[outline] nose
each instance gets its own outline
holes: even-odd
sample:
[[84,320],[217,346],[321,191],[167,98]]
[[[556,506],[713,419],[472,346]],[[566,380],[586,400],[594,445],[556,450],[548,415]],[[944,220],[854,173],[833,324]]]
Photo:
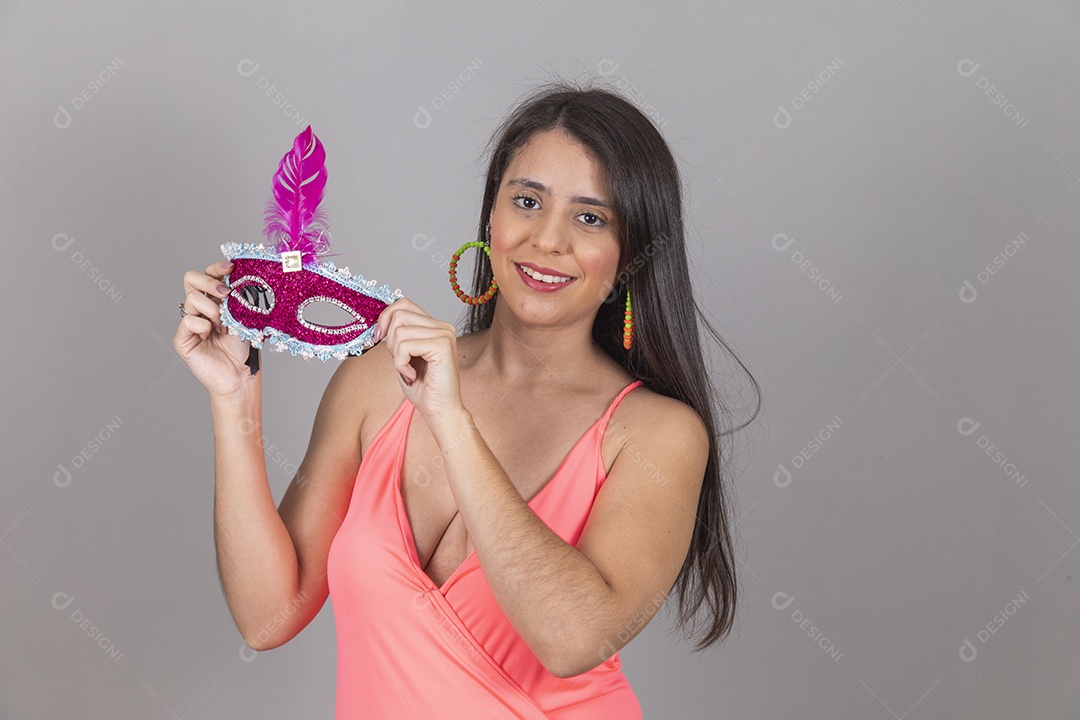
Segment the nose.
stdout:
[[566,231],[561,227],[558,216],[553,214],[547,218],[534,230],[531,240],[533,246],[540,252],[546,254],[564,254],[566,249]]

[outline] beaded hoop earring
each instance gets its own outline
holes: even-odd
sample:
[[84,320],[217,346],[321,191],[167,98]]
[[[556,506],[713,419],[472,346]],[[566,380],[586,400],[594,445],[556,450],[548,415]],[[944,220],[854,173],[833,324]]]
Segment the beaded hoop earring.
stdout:
[[627,294],[625,308],[624,321],[623,345],[625,350],[631,350],[633,343],[633,319],[630,294],[629,288],[627,288]]
[[462,254],[468,249],[474,247],[481,247],[490,259],[490,248],[488,244],[477,241],[471,241],[463,244],[452,256],[449,267],[450,284],[456,296],[465,304],[478,305],[488,302],[498,289],[494,275],[487,291],[482,296],[469,296],[461,289],[457,280],[457,264]]

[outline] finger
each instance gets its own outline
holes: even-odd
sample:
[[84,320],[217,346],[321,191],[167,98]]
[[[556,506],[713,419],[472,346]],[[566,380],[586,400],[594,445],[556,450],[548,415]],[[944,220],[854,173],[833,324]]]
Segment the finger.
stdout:
[[[391,345],[409,340],[420,340],[441,338],[445,333],[439,321],[431,321],[422,317],[416,316],[407,317],[399,315]],[[416,322],[412,321],[416,317]]]
[[220,332],[225,332],[225,327],[221,322],[221,308],[220,301],[213,298],[208,298],[201,293],[196,293],[193,290],[184,301],[184,309],[190,314],[203,316],[214,325],[214,329]]
[[420,356],[421,348],[417,346],[424,341],[411,340],[407,340],[402,342],[398,342],[394,347],[392,357],[395,368],[402,379],[407,385],[411,385],[417,378],[416,369],[412,366],[411,361],[414,356]]
[[[419,307],[412,304],[401,306],[396,306],[399,300],[384,309],[377,319],[377,323],[381,331],[380,339],[385,339],[390,336],[391,330],[398,330],[404,327],[418,327],[432,329],[439,328],[447,324],[433,318]],[[456,327],[453,333],[456,334]]]
[[182,318],[174,338],[174,348],[183,356],[208,337],[212,329],[211,323],[205,318],[194,315],[187,315]]
[[222,280],[193,270],[188,270],[184,276],[184,284],[185,294],[195,290],[217,298],[223,298],[230,292],[230,288],[224,284]]
[[408,307],[414,309],[418,309],[417,305],[411,301],[408,297],[403,296],[396,299],[387,306],[390,307],[399,308]]
[[[421,309],[405,297],[401,297],[388,305],[379,315],[377,322],[381,328],[388,328],[391,323],[394,316],[400,311],[407,310],[415,312]],[[383,335],[385,338],[385,329]]]
[[191,291],[186,297],[184,303],[184,307],[187,312],[192,315],[198,315],[206,318],[211,321],[217,329],[220,325],[220,307],[217,300],[206,296],[201,293],[196,291]]
[[398,342],[394,348],[392,356],[395,367],[404,380],[415,381],[418,377],[417,369],[413,364],[413,359],[419,359],[427,363],[437,362],[440,354],[446,354],[450,352],[442,337],[427,336],[421,338],[409,339]]
[[[228,294],[229,288],[223,283],[221,278],[216,277],[193,270],[188,270],[184,275],[184,281],[185,295],[193,290],[199,291],[215,297],[223,297]],[[219,286],[223,287],[223,290],[218,290]]]
[[397,314],[391,321],[391,325],[383,332],[383,337],[394,358],[399,357],[400,348],[406,343],[410,343],[409,347],[414,347],[413,343],[419,343],[425,348],[430,346],[432,342],[442,339],[446,333],[439,327],[440,323],[425,316]]
[[219,280],[223,278],[232,268],[234,264],[228,260],[223,260],[212,264],[206,268],[205,273],[209,276]]

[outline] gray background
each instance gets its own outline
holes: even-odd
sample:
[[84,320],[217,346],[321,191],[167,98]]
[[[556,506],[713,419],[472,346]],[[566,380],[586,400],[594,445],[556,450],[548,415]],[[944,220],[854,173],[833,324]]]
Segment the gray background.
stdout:
[[[1080,499],[1074,478],[1080,392],[1075,284],[1080,160],[1077,4],[984,2],[574,3],[561,0],[468,5],[159,2],[6,3],[0,23],[0,210],[4,221],[3,488],[1,515],[0,717],[332,717],[335,685],[335,640],[331,605],[296,639],[278,650],[246,656],[217,585],[212,532],[213,460],[208,396],[172,350],[183,271],[220,260],[220,242],[256,240],[276,161],[307,122],[330,150],[327,204],[342,264],[393,285],[438,319],[461,317],[444,270],[450,254],[473,235],[481,196],[480,149],[521,92],[552,75],[598,79],[623,88],[660,123],[686,177],[695,293],[765,386],[767,409],[735,443],[742,596],[735,633],[718,650],[694,656],[663,612],[621,654],[647,718],[1080,718]],[[335,364],[264,353],[268,474],[278,500],[304,454],[317,402]],[[739,402],[740,376],[713,350],[716,379]]]

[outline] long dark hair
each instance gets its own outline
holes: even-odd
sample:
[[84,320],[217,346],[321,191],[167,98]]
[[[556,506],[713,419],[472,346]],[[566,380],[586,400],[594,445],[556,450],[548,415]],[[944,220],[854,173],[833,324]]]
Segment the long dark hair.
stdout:
[[[723,640],[732,628],[737,600],[737,582],[732,527],[732,503],[724,483],[722,439],[750,424],[761,408],[761,390],[755,378],[706,319],[693,296],[685,244],[681,184],[676,161],[657,127],[645,114],[614,90],[576,85],[562,79],[536,88],[503,120],[488,146],[490,157],[477,237],[481,243],[505,170],[518,150],[536,133],[561,128],[590,150],[605,173],[619,228],[621,254],[616,283],[599,310],[592,329],[593,338],[613,358],[654,392],[681,400],[695,410],[710,430],[710,452],[697,510],[697,520],[689,550],[674,586],[678,591],[678,627],[694,635],[698,610],[708,605],[708,630],[695,646],[695,653]],[[698,318],[746,373],[757,395],[757,407],[747,422],[721,431],[716,415],[730,421],[731,412],[721,399],[713,409],[714,392],[699,337]],[[466,308],[465,335],[491,327],[498,292],[488,302]],[[493,275],[486,253],[477,253],[473,295],[489,288]],[[632,350],[626,351],[621,343],[626,290],[630,290],[635,330]]]

